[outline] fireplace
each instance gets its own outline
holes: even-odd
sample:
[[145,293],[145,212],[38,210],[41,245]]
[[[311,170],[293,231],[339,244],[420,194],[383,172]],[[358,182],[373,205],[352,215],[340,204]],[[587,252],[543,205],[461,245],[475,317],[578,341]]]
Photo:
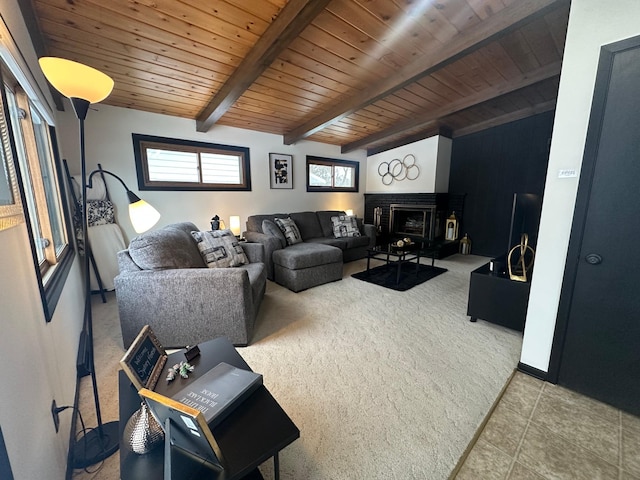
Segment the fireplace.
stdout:
[[433,240],[441,235],[441,217],[435,205],[395,204],[390,204],[390,233],[394,236],[409,237],[417,239],[424,239]]

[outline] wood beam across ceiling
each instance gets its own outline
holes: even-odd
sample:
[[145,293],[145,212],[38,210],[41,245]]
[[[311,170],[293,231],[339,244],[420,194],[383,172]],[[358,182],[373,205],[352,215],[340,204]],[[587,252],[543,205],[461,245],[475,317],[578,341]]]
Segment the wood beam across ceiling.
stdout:
[[271,24],[243,60],[208,104],[201,112],[196,119],[196,129],[200,132],[205,132],[226,113],[231,106],[236,102],[253,83],[328,4],[331,0],[289,0]]
[[456,138],[462,136],[478,132],[490,128],[512,122],[555,109],[556,103],[556,99],[544,102],[543,102],[533,106],[524,108],[495,117],[489,120],[482,121],[475,124],[468,125],[462,128],[454,130],[452,137]]
[[559,75],[561,70],[561,60],[551,64],[515,78],[494,85],[473,95],[467,96],[439,108],[419,114],[408,120],[394,124],[393,126],[353,142],[341,146],[341,152],[346,153],[361,148],[365,148],[382,142],[391,137],[396,137],[404,131],[423,127],[427,128],[441,118],[526,87]]
[[346,101],[342,101],[331,108],[284,135],[284,144],[290,145],[315,133],[351,114],[358,111],[461,58],[506,35],[537,18],[568,4],[570,0],[539,0],[516,2],[453,38],[444,48],[434,45],[418,60],[399,70],[397,74],[387,78],[382,81],[363,90]]

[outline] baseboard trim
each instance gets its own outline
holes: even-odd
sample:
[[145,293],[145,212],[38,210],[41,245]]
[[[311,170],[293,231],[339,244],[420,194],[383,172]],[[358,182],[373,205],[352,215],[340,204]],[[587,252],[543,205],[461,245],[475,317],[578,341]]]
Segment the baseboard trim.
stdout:
[[529,375],[544,381],[547,381],[548,372],[543,371],[530,366],[521,362],[519,362],[517,366],[517,370],[521,372]]

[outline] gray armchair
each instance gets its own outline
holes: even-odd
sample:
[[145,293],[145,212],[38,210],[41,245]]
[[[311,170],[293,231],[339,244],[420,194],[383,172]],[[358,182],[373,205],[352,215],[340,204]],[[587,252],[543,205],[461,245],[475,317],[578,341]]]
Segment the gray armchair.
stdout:
[[241,243],[242,247],[250,263],[239,267],[221,268],[207,268],[190,233],[199,230],[194,224],[187,222],[169,225],[161,229],[146,233],[133,239],[128,249],[118,253],[119,274],[115,280],[116,292],[124,347],[128,348],[145,324],[149,325],[165,348],[192,345],[220,336],[227,336],[235,346],[243,346],[249,343],[253,334],[254,324],[266,287],[266,271],[264,263],[264,250],[261,244]]

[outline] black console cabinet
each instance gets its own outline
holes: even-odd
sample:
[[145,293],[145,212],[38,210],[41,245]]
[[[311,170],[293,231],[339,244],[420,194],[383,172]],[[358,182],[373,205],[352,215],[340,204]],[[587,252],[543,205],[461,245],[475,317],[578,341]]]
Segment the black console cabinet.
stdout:
[[480,319],[520,331],[524,330],[525,321],[530,289],[530,282],[521,282],[509,280],[508,275],[498,269],[495,273],[490,270],[490,262],[471,272],[467,313],[473,321]]

